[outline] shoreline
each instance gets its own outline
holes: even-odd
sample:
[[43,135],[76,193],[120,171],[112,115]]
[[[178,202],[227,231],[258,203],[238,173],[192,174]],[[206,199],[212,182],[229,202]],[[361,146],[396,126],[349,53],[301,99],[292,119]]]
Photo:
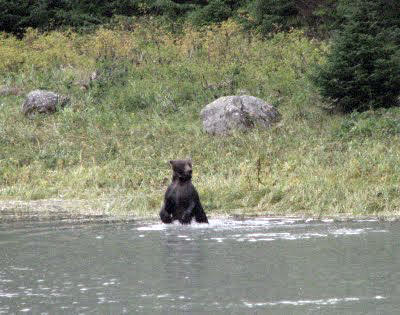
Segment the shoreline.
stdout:
[[[120,223],[125,223],[141,221],[159,221],[158,215],[158,211],[144,215],[139,215],[133,211],[121,213],[110,211],[109,206],[110,202],[104,201],[71,200],[55,199],[45,199],[41,200],[0,200],[0,223],[25,222],[62,222],[74,224],[99,223],[99,224]],[[359,215],[352,213],[334,213],[323,215],[314,215],[310,213],[301,212],[295,213],[276,213],[269,211],[263,211],[250,209],[234,209],[231,211],[221,211],[207,212],[207,216],[211,219],[223,219],[244,220],[253,218],[292,218],[298,220],[304,220],[305,223],[314,221],[333,222],[338,222],[358,220],[395,221],[400,220],[400,215]]]

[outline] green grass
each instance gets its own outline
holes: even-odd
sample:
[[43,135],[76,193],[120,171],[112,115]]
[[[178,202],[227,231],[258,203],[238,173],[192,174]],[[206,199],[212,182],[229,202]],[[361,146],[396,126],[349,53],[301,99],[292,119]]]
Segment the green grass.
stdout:
[[[26,119],[20,112],[23,96],[0,96],[0,200],[81,199],[95,203],[107,213],[140,217],[154,217],[158,215],[164,192],[170,180],[169,160],[190,157],[194,160],[194,182],[208,215],[237,214],[259,215],[362,216],[390,216],[399,214],[400,202],[399,176],[400,172],[400,109],[395,109],[344,116],[330,115],[321,108],[325,106],[307,77],[314,64],[322,62],[326,45],[306,38],[301,32],[281,33],[266,41],[243,34],[229,23],[198,33],[190,29],[180,37],[165,33],[155,36],[151,29],[141,28],[135,34],[114,29],[115,42],[103,41],[101,46],[82,48],[83,41],[95,43],[108,34],[105,30],[93,35],[71,35],[64,37],[59,34],[36,35],[36,42],[3,39],[3,50],[8,52],[16,45],[23,48],[14,51],[16,63],[8,59],[11,55],[0,51],[0,64],[7,66],[8,72],[0,72],[0,84],[18,86],[27,91],[41,87],[71,96],[71,105],[53,115]],[[219,96],[236,94],[240,89],[276,105],[283,119],[270,130],[255,130],[224,137],[209,136],[203,132],[199,113],[204,106]],[[88,90],[82,90],[77,83],[96,69],[101,77],[92,82]],[[63,48],[69,40],[70,50],[67,56],[47,48],[46,43],[54,44],[57,38]],[[122,36],[128,44],[116,40]],[[124,44],[130,49],[126,54]]]

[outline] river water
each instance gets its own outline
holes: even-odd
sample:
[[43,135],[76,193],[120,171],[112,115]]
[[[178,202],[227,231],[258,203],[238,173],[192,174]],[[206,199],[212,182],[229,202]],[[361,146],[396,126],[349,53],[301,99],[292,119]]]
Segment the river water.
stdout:
[[157,222],[145,222],[121,224],[93,224],[79,225],[60,222],[44,223],[0,223],[0,314],[236,314],[398,314],[400,309],[400,223],[369,220],[343,222],[264,218],[243,220],[214,219],[208,225],[194,224],[190,226],[164,225]]

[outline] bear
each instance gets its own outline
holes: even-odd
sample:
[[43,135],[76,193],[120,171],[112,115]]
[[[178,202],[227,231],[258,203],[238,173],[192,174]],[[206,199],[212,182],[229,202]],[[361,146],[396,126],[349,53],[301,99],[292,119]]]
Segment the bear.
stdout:
[[171,160],[170,163],[173,172],[172,181],[165,193],[163,205],[159,214],[162,222],[165,223],[171,223],[175,220],[179,220],[180,224],[190,224],[194,216],[197,223],[208,223],[208,220],[200,201],[198,193],[191,181],[192,177],[192,160]]

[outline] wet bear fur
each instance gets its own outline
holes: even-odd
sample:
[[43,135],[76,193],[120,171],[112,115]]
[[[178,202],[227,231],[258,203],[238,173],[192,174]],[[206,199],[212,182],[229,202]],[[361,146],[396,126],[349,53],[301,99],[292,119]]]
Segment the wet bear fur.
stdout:
[[200,202],[199,196],[191,181],[192,175],[192,164],[191,160],[174,160],[170,161],[173,172],[172,182],[168,187],[164,198],[164,202],[160,212],[160,217],[163,223],[171,223],[175,220],[179,220],[180,224],[190,224],[193,217],[195,218],[196,222],[203,223],[208,223],[207,217]]

